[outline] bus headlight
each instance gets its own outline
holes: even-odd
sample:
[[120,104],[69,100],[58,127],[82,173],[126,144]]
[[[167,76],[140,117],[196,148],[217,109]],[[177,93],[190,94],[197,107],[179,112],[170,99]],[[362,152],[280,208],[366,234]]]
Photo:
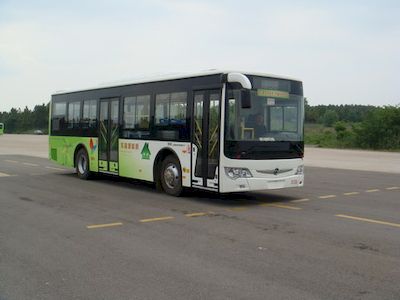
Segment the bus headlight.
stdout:
[[298,165],[295,175],[302,175],[304,172],[304,165],[300,165],[299,167]]
[[249,169],[245,168],[239,168],[225,167],[225,172],[228,177],[234,180],[238,178],[248,178],[253,177]]

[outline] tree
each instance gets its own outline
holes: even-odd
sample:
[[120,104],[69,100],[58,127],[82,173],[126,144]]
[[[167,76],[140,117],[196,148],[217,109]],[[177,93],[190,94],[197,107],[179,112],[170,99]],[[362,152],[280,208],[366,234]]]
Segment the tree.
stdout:
[[322,117],[322,122],[325,126],[330,127],[336,122],[337,122],[339,118],[337,112],[333,110],[330,109],[326,111]]
[[32,111],[26,106],[22,112],[21,109],[12,108],[9,112],[0,112],[0,122],[5,124],[5,133],[16,133],[31,132],[36,129],[43,130],[41,131],[47,132],[48,128],[48,117],[49,105],[43,104],[41,105],[36,105]]
[[380,149],[400,149],[400,106],[387,106],[373,111],[368,114],[365,119],[358,128],[355,128],[357,145],[363,148]]
[[342,141],[346,134],[346,123],[343,122],[343,121],[339,121],[334,124],[334,128],[336,132],[337,139]]

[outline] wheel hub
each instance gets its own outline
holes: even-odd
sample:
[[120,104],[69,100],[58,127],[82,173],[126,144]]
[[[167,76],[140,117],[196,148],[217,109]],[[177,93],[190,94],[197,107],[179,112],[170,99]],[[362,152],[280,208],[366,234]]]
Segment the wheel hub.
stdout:
[[85,158],[82,154],[82,157],[81,155],[78,161],[78,169],[80,173],[80,174],[84,174],[86,172],[87,168],[87,163],[86,156]]
[[176,166],[172,164],[169,164],[164,171],[164,180],[167,186],[172,189],[176,187],[178,183],[179,179],[179,174],[178,170]]

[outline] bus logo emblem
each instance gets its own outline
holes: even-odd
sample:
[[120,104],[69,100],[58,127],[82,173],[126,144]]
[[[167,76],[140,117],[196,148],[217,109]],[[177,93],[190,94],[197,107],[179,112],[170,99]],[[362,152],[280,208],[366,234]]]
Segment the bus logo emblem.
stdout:
[[147,143],[145,143],[141,151],[142,159],[149,160],[150,158],[151,153],[149,149],[149,144]]
[[89,146],[91,150],[92,154],[96,151],[97,145],[94,143],[92,138],[90,138]]
[[274,175],[277,175],[279,172],[279,168],[275,168],[274,173],[273,171]]

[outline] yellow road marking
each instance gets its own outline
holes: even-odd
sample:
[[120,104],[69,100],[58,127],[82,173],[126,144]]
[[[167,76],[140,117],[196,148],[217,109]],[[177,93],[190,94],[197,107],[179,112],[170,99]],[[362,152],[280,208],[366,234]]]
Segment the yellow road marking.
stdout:
[[86,226],[88,230],[89,229],[103,228],[108,227],[121,226],[124,224],[120,222],[115,222],[117,223],[100,224],[94,225],[90,225]]
[[174,219],[174,217],[168,216],[164,217],[153,218],[145,219],[141,219],[140,222],[143,223],[149,222],[160,221],[169,220]]
[[377,220],[364,218],[352,216],[339,214],[337,215],[334,216],[350,219],[354,220],[361,221],[378,224],[391,226],[395,227],[399,227],[400,229],[400,224]]
[[38,166],[40,165],[36,164],[24,162],[23,165],[32,166]]
[[374,192],[378,192],[380,190],[378,189],[368,189],[370,190],[366,190],[365,192],[370,193]]
[[18,161],[12,160],[5,160],[6,162],[15,163],[20,163]]
[[260,204],[260,206],[273,207],[289,209],[296,210],[301,210],[302,208],[281,204],[264,203],[262,204]]
[[347,192],[345,193],[342,194],[348,196],[351,195],[357,195],[361,193],[358,192]]
[[337,196],[335,195],[324,195],[322,196],[317,197],[321,199],[335,198]]
[[197,213],[189,213],[184,215],[187,217],[195,217],[204,216],[210,213],[203,212],[199,212]]
[[4,173],[0,172],[0,177],[7,177],[11,176],[11,175]]
[[64,171],[65,169],[55,167],[51,167],[47,166],[44,168],[54,170],[59,170]]
[[289,202],[296,203],[300,203],[310,201],[310,199],[306,198],[302,199],[298,199],[292,200]]
[[400,189],[400,187],[389,187],[385,189],[389,190],[395,190]]

